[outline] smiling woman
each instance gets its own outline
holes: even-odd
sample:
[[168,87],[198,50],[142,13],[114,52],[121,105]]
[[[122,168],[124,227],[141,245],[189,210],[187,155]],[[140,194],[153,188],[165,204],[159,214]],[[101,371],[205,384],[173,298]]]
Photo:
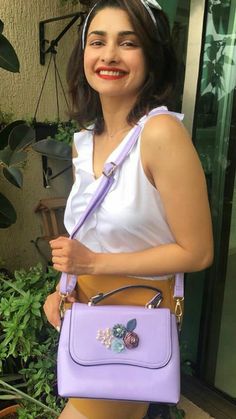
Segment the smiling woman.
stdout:
[[[86,129],[87,125],[87,121],[95,121],[95,128],[97,132],[102,131],[104,126],[104,119],[99,96],[95,90],[87,83],[84,66],[84,55],[86,52],[85,45],[88,46],[89,39],[87,36],[91,31],[90,23],[92,24],[95,17],[99,19],[99,12],[105,8],[125,14],[125,24],[118,31],[123,32],[119,35],[125,37],[123,47],[120,47],[127,56],[127,60],[135,52],[134,49],[138,49],[140,55],[144,56],[144,61],[145,69],[141,68],[139,70],[146,71],[146,77],[139,93],[139,100],[128,114],[128,121],[134,123],[148,110],[163,104],[168,105],[172,105],[172,97],[173,89],[175,84],[177,63],[170,36],[169,24],[166,15],[158,8],[152,11],[152,18],[147,11],[140,0],[123,0],[119,1],[106,0],[97,2],[90,12],[70,58],[67,75],[68,83],[72,101],[72,115],[74,119],[78,120],[79,124]],[[98,48],[105,41],[104,27],[93,28],[93,32],[95,30],[100,32],[95,40]],[[116,23],[116,17],[109,16],[109,25],[111,29]],[[114,69],[121,68],[121,66],[113,63],[109,63],[109,70]],[[155,14],[156,25],[152,22]],[[101,61],[100,65],[105,65]],[[84,106],[85,102],[88,106]]]
[[[137,95],[145,81],[146,75],[146,67],[144,54],[137,34],[134,31],[127,13],[123,10],[111,8],[106,8],[103,12],[96,14],[90,25],[88,30],[84,54],[84,70],[85,76],[90,86],[99,94],[102,106],[106,106],[107,100],[110,101],[110,97],[116,98],[116,101],[123,101],[125,97],[128,108],[132,108],[136,100]],[[115,16],[115,20],[111,20],[111,14],[115,12]]]
[[[72,115],[84,129],[74,135],[74,163],[75,181],[68,199],[65,214],[65,225],[69,234],[73,232],[85,209],[101,182],[104,162],[114,162],[132,137],[136,124],[141,128],[136,141],[121,167],[115,173],[112,187],[100,205],[71,239],[62,236],[51,242],[53,266],[56,270],[78,276],[79,300],[85,303],[93,295],[127,285],[137,285],[151,284],[162,290],[164,298],[162,305],[173,310],[174,302],[172,292],[175,272],[187,272],[200,270],[209,265],[212,258],[212,237],[210,215],[204,176],[199,160],[188,134],[181,123],[183,115],[168,111],[166,105],[170,102],[175,83],[176,60],[171,43],[168,21],[158,4],[156,8],[149,6],[156,1],[136,0],[99,0],[90,11],[71,57],[68,68],[68,81],[71,98]],[[148,409],[148,400],[141,398],[141,402],[82,399],[71,399],[59,418],[65,419],[84,418],[95,419],[143,419]],[[46,298],[45,309],[48,319],[54,327],[60,326],[59,309],[60,298],[57,291]],[[132,291],[131,299],[133,304],[143,305],[148,295]],[[122,305],[122,298],[118,295],[111,302]],[[68,297],[72,303],[77,295]]]

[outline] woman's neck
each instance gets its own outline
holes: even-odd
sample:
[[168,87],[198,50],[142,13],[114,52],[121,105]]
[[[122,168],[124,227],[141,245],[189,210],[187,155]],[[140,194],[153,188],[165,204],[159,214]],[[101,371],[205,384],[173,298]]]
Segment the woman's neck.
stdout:
[[112,100],[108,100],[111,98],[101,98],[101,103],[103,112],[103,116],[105,125],[104,127],[107,134],[110,139],[119,131],[127,129],[132,126],[127,122],[127,117],[129,114],[135,103],[135,100],[129,101],[124,102],[124,100],[117,100],[121,98],[112,98]]

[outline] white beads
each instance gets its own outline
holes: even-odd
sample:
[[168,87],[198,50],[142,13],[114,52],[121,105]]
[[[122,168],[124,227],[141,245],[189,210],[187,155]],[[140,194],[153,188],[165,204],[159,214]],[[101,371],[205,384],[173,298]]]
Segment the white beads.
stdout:
[[108,350],[111,347],[112,341],[114,337],[113,337],[112,333],[112,329],[108,328],[104,330],[99,329],[97,332],[97,334],[96,339],[99,340]]

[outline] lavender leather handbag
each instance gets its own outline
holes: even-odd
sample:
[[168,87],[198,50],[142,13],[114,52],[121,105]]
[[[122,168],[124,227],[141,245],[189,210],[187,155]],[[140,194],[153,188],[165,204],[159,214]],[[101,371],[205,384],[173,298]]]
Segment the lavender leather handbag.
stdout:
[[[175,404],[179,401],[180,393],[180,366],[178,328],[182,315],[181,302],[183,298],[183,274],[176,274],[174,296],[176,313],[172,314],[168,308],[158,308],[162,298],[162,292],[153,286],[132,285],[114,290],[105,294],[100,293],[90,299],[89,304],[79,303],[73,303],[72,308],[66,311],[63,319],[59,341],[57,367],[58,394],[63,397],[71,397],[139,401],[171,403]],[[114,173],[133,147],[141,131],[142,127],[138,124],[115,162],[107,163],[97,190],[70,237],[73,238],[86,219],[100,204],[109,190],[114,180]],[[117,292],[122,293],[131,288],[147,288],[154,291],[154,296],[145,306],[105,305],[96,305]],[[78,277],[63,273],[60,282],[60,292],[63,299],[74,290]],[[170,112],[156,109],[154,114]]]

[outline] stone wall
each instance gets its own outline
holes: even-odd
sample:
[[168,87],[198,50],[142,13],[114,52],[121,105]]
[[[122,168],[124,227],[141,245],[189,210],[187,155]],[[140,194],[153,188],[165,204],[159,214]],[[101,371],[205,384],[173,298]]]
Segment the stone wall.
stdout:
[[[29,118],[33,117],[36,105],[49,60],[49,53],[46,57],[46,63],[43,67],[39,61],[39,22],[48,19],[73,13],[79,10],[78,6],[67,5],[62,7],[59,0],[0,0],[0,18],[4,23],[4,34],[14,46],[20,61],[20,74],[12,74],[0,68],[0,109],[5,112],[13,112],[14,118]],[[41,217],[33,212],[40,199],[52,197],[67,197],[72,183],[71,172],[67,171],[52,182],[49,189],[43,188],[43,182],[41,156],[34,152],[30,152],[28,160],[24,169],[24,185],[22,190],[15,188],[0,175],[1,190],[14,205],[17,212],[17,222],[9,228],[0,230],[0,256],[6,263],[6,267],[11,270],[32,266],[39,261],[43,261],[32,242],[43,234]],[[54,70],[51,65],[37,116],[37,121],[55,120],[57,115]],[[65,75],[67,62],[77,34],[77,23],[70,29],[60,41],[57,51],[57,64],[63,83],[66,89]],[[48,40],[55,39],[71,18],[64,20],[47,24],[45,35]],[[61,89],[59,93],[60,111],[60,119],[67,120],[66,106]],[[54,174],[58,172],[64,167],[64,163],[53,160],[49,162]],[[43,251],[48,253],[48,246],[42,243]]]

